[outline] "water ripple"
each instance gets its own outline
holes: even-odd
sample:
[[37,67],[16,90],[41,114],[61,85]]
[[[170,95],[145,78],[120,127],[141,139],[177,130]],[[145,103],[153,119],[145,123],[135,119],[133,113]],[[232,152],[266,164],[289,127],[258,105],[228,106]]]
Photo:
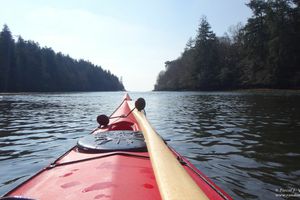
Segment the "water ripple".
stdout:
[[[132,93],[132,98],[144,97],[147,102],[147,117],[160,134],[166,139],[171,139],[168,143],[180,153],[190,159],[193,164],[220,186],[235,199],[263,199],[270,200],[275,198],[277,188],[300,188],[300,136],[300,95],[296,92],[271,93],[239,92],[149,92],[147,93]],[[75,144],[79,138],[87,134],[96,127],[96,116],[100,114],[110,114],[119,103],[124,93],[112,92],[94,92],[90,93],[57,93],[13,94],[1,94],[0,105],[0,194],[9,190],[48,164]]]

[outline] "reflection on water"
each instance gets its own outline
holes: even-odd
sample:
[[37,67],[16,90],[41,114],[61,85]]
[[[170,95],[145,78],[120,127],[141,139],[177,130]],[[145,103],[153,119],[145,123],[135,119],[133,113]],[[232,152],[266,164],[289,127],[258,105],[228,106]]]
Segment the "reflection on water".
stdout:
[[[182,154],[190,159],[196,166],[236,199],[281,199],[275,194],[279,189],[300,188],[300,139],[298,135],[300,131],[300,93],[283,91],[279,93],[240,92],[214,93],[188,92],[179,93],[175,92],[167,92],[131,93],[134,99],[141,96],[147,100],[147,115],[152,124],[163,137],[172,140],[168,143]],[[103,113],[110,114],[119,103],[124,93],[101,92],[95,93],[26,94],[20,95],[13,95],[1,94],[0,102],[0,194],[4,193],[46,165],[75,144],[78,138],[83,136],[96,127],[95,117]]]

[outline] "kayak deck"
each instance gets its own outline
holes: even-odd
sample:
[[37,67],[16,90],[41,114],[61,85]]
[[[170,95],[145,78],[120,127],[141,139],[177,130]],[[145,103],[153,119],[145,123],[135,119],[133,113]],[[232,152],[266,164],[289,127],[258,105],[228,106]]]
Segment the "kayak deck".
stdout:
[[[75,146],[50,165],[5,195],[6,196],[20,196],[35,199],[128,199],[132,200],[149,199],[159,200],[161,197],[152,167],[148,151],[119,151],[115,150],[97,153],[86,151],[79,147]],[[184,168],[209,199],[231,199],[231,198],[189,162],[169,147],[173,154],[180,162]],[[120,106],[112,116],[112,119],[108,126],[102,127],[94,132],[98,134],[102,132],[121,130],[139,131],[140,129],[136,120],[133,115],[123,116],[131,112],[127,102],[129,98],[127,95]]]
[[[58,166],[53,166],[46,169],[13,192],[8,195],[14,196],[22,196],[37,199],[123,199],[141,199],[141,197],[146,197],[143,199],[160,199],[160,195],[156,184],[151,165],[147,153],[131,153],[119,152],[101,154],[102,158],[99,158],[99,154],[95,154],[89,155],[77,152],[75,148],[67,154],[67,155],[57,162]],[[70,161],[78,161],[71,164]]]
[[[159,191],[155,179],[148,153],[146,152],[114,152],[99,154],[87,154],[78,152],[78,149],[75,147],[67,154],[53,164],[43,170],[37,175],[7,195],[12,196],[20,196],[29,197],[35,199],[125,199],[130,199],[135,200],[142,199],[161,199]],[[206,192],[207,196],[211,199],[223,199],[206,181],[210,180],[196,169],[191,168],[186,165],[184,167],[202,190]],[[199,173],[205,180],[199,178]]]

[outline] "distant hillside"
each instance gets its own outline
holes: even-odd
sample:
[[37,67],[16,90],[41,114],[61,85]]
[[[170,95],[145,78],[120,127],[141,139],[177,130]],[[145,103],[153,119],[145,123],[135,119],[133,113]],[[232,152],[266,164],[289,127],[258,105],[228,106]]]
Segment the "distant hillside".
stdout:
[[25,41],[20,36],[16,42],[15,42],[9,29],[5,24],[0,34],[0,92],[46,92],[69,91],[117,91],[124,90],[124,87],[121,81],[117,77],[106,70],[87,61],[73,59],[67,55],[63,55],[62,53],[55,53],[51,48],[41,47],[36,43],[32,41]]
[[247,4],[254,14],[248,20],[245,26],[239,25],[231,28],[231,35],[226,34],[222,37],[217,37],[204,16],[201,21],[196,37],[189,40],[183,52],[179,58],[165,63],[166,68],[159,73],[154,90],[226,90],[244,88],[263,88],[300,89],[300,13],[299,0],[252,0]]

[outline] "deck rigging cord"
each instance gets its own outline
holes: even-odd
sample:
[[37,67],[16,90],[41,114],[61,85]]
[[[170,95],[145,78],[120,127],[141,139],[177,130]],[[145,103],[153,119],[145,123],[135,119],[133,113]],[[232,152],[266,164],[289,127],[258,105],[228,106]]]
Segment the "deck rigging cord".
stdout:
[[[97,116],[97,122],[99,123],[99,127],[97,128],[101,128],[103,125],[104,127],[107,126],[109,124],[109,120],[111,119],[120,118],[127,118],[136,108],[138,111],[142,111],[145,108],[146,104],[145,100],[142,98],[138,98],[135,102],[135,107],[130,110],[126,115],[113,116],[116,111],[120,108],[125,101],[127,99],[124,99],[121,103],[113,112],[109,117],[105,115],[102,114],[102,115]],[[95,130],[91,132],[93,133]],[[145,111],[144,112],[145,114]]]

